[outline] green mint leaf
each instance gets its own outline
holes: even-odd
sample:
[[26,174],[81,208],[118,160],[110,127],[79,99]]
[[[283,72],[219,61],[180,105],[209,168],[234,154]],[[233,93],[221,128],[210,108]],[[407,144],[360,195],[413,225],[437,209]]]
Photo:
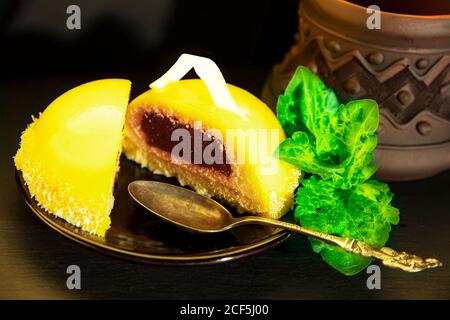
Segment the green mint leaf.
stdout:
[[[320,179],[313,175],[311,178],[302,180],[302,185],[298,190],[296,198],[295,218],[305,227],[335,235],[361,240],[375,248],[381,248],[386,244],[392,224],[397,224],[399,220],[399,211],[390,204],[393,196],[386,184],[373,180],[359,184],[351,189],[335,188],[333,182]],[[318,240],[311,239],[311,243],[315,252],[320,253],[323,259],[335,269],[346,275],[353,275],[365,269],[371,260],[346,252],[341,249]]]
[[[368,99],[351,101],[346,105],[340,105],[333,91],[327,88],[320,79],[307,68],[299,67],[284,93],[279,97],[277,105],[277,115],[288,137],[286,141],[282,143],[279,149],[279,158],[298,166],[307,172],[320,175],[323,179],[332,179],[338,187],[349,188],[370,178],[377,169],[373,163],[373,151],[377,144],[377,138],[375,134],[379,120],[378,106],[376,102]],[[307,146],[307,150],[303,150]]]
[[277,116],[288,138],[296,131],[309,131],[315,136],[321,128],[318,125],[322,118],[324,113],[336,114],[339,104],[334,92],[326,87],[320,79],[307,68],[303,67],[299,67],[288,85],[283,95],[279,96],[277,104]]
[[378,106],[374,100],[356,100],[339,107],[338,111],[332,118],[328,117],[322,118],[317,128],[318,135],[314,135],[308,131],[299,131],[295,132],[279,146],[279,158],[285,161],[298,166],[307,172],[320,175],[324,179],[329,179],[336,183],[336,187],[349,188],[370,178],[376,171],[376,167],[373,162],[373,151],[377,144],[377,138],[375,134],[379,119]]

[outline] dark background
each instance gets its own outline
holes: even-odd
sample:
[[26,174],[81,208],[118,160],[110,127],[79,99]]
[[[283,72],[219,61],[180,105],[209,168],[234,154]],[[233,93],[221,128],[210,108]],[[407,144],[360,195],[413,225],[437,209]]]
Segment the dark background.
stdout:
[[[280,60],[293,42],[298,23],[297,14],[298,0],[224,1],[181,1],[169,0],[147,1],[87,1],[4,1],[0,3],[1,50],[0,103],[1,149],[0,178],[0,298],[93,298],[270,299],[305,299],[314,298],[337,299],[380,299],[450,299],[450,275],[447,266],[450,262],[449,226],[450,172],[419,182],[390,184],[396,195],[394,203],[402,211],[401,224],[391,233],[390,246],[419,254],[440,258],[445,264],[444,268],[413,274],[382,268],[382,290],[368,290],[366,286],[367,273],[362,273],[354,277],[346,277],[333,270],[312,252],[306,238],[296,236],[274,249],[230,263],[198,267],[163,267],[132,263],[108,257],[82,247],[58,235],[35,218],[22,199],[16,188],[12,158],[18,147],[21,132],[31,120],[30,114],[36,115],[60,94],[81,83],[100,78],[123,77],[133,81],[132,97],[145,90],[150,82],[167,70],[181,53],[186,52],[208,56],[217,62],[228,81],[259,95],[263,82],[272,65]],[[68,291],[65,285],[66,267],[71,264],[80,265],[82,272],[82,291]],[[66,29],[66,9],[69,4],[78,4],[81,8],[82,30]]]
[[[297,26],[297,0],[276,1],[272,0],[251,1],[233,0],[226,1],[138,0],[122,1],[118,0],[74,1],[63,0],[3,1],[0,8],[2,55],[2,76],[10,79],[62,77],[89,76],[93,79],[111,77],[123,77],[133,81],[133,92],[141,92],[150,83],[170,67],[181,53],[190,53],[210,57],[220,66],[228,82],[248,88],[258,94],[266,75],[273,64],[281,60],[285,52],[293,42]],[[70,30],[66,29],[67,7],[71,4],[79,4],[81,11],[81,30]],[[252,73],[252,77],[246,75],[245,71]],[[242,72],[232,72],[238,68]]]

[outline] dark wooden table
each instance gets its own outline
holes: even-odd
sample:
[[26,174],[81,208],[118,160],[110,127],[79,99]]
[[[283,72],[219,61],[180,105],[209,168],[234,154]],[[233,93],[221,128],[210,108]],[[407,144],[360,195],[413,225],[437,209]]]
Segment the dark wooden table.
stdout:
[[[165,267],[131,263],[97,253],[62,237],[39,221],[27,207],[16,188],[12,158],[18,146],[20,133],[31,120],[30,114],[36,114],[60,94],[78,84],[99,77],[79,76],[69,78],[21,78],[2,80],[0,87],[1,154],[0,179],[0,298],[67,298],[71,299],[104,298],[193,299],[418,299],[450,299],[450,171],[430,179],[411,183],[391,184],[392,190],[396,193],[395,204],[401,211],[401,222],[391,234],[390,246],[420,255],[437,257],[445,263],[443,268],[412,274],[381,267],[381,290],[368,290],[366,284],[368,275],[364,272],[354,277],[346,277],[336,272],[323,262],[320,257],[312,252],[306,239],[296,235],[276,248],[232,262],[200,267]],[[66,267],[72,264],[79,265],[82,271],[82,290],[67,290],[66,285]],[[240,70],[242,75],[230,81],[257,92],[261,82],[245,76],[247,72]],[[133,95],[143,91],[150,79],[136,77]],[[262,80],[266,70],[253,71]]]

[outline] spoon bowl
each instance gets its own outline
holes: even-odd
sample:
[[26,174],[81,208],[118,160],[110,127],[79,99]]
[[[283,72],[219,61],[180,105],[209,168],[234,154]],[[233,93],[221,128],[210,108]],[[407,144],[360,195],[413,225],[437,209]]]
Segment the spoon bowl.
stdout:
[[231,214],[227,209],[214,200],[182,187],[155,181],[134,181],[128,185],[128,191],[134,200],[154,214],[167,221],[185,229],[196,232],[208,233],[215,232],[221,232],[231,228],[236,219]]

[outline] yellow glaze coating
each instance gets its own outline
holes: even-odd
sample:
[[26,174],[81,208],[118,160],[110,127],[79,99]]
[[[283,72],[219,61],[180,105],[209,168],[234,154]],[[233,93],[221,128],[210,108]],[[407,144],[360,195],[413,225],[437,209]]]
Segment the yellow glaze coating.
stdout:
[[[173,82],[161,88],[151,89],[139,96],[131,102],[128,111],[129,115],[140,107],[159,108],[165,113],[187,121],[201,121],[203,129],[219,129],[226,147],[232,143],[235,155],[239,154],[238,148],[245,149],[245,161],[239,165],[239,183],[241,188],[248,190],[260,210],[257,214],[274,218],[279,218],[292,206],[294,191],[298,184],[301,172],[295,167],[276,158],[274,153],[279,143],[285,139],[285,135],[275,115],[263,102],[245,90],[232,85],[227,85],[230,92],[243,115],[238,114],[223,108],[216,107],[204,82],[198,78]],[[253,143],[244,136],[253,129],[258,135],[258,146]],[[230,129],[234,134],[229,135],[233,141],[227,141],[227,135]],[[125,140],[124,151],[127,155],[127,140]],[[267,148],[266,152],[260,152],[258,147]],[[259,134],[265,130],[267,134],[266,138]],[[134,147],[130,145],[129,152],[133,152]],[[125,134],[131,129],[126,127]],[[258,154],[255,160],[255,150]],[[133,154],[130,158],[136,158]]]
[[103,236],[110,225],[109,215],[114,201],[112,192],[116,173],[118,169],[118,159],[121,150],[122,132],[131,84],[128,80],[118,79],[106,79],[86,83],[66,92],[51,103],[39,117],[32,122],[22,134],[20,147],[14,159],[16,168],[21,171],[31,194],[44,209],[89,232]]

